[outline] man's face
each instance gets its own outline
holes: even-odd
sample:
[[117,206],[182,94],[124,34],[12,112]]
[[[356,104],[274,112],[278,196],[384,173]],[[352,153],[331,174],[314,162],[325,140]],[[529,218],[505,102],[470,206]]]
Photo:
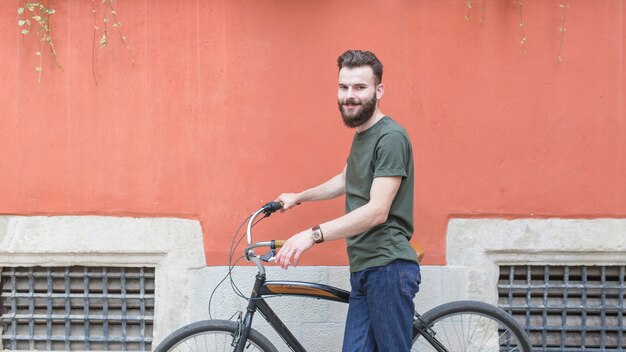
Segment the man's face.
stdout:
[[358,127],[368,121],[372,116],[376,109],[379,96],[375,82],[375,76],[370,66],[362,66],[361,67],[349,68],[345,67],[340,70],[338,82],[338,105],[345,125],[352,128]]

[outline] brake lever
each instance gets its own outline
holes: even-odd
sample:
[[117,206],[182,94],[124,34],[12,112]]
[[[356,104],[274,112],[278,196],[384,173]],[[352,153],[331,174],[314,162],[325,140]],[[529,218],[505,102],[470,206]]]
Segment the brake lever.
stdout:
[[259,256],[259,259],[266,262],[270,262],[274,260],[276,254],[276,250],[275,248],[271,248],[269,252],[267,254]]

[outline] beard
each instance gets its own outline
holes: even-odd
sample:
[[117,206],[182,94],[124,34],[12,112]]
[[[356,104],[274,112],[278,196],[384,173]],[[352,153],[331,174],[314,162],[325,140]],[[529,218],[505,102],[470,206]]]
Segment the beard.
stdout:
[[[375,92],[371,99],[364,102],[358,103],[357,99],[351,98],[347,99],[343,101],[338,102],[339,107],[343,120],[344,124],[348,127],[353,128],[360,126],[369,120],[372,116],[376,108],[377,99]],[[348,104],[353,105],[361,105],[360,109],[356,109],[351,113],[347,112],[343,106]]]

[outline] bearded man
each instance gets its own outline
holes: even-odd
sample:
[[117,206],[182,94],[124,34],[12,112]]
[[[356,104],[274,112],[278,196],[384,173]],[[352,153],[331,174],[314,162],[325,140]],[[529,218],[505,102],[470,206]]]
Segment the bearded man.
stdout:
[[331,199],[346,195],[346,214],[340,217],[305,230],[290,237],[276,256],[276,261],[285,270],[293,262],[296,266],[301,255],[314,245],[333,240],[346,239],[349,260],[351,290],[342,351],[410,351],[414,306],[413,299],[418,291],[421,278],[416,254],[409,242],[413,233],[413,215],[414,173],[412,145],[405,129],[380,111],[380,100],[385,92],[382,81],[383,65],[372,52],[359,50],[348,50],[338,58],[338,105],[345,125],[356,130],[346,165],[340,173],[324,183],[298,193],[283,193],[275,200],[283,202],[285,211],[303,202]]

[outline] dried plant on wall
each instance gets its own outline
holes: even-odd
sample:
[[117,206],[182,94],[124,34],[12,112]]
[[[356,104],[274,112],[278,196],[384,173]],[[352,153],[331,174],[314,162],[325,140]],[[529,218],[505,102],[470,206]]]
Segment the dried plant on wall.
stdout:
[[[25,1],[22,5],[18,7],[18,25],[20,32],[23,36],[29,35],[31,32],[35,32],[40,40],[40,49],[35,52],[38,57],[38,64],[35,68],[38,75],[38,82],[41,82],[43,67],[44,48],[48,47],[50,54],[58,68],[62,70],[62,65],[59,63],[50,23],[50,15],[57,13],[50,5],[50,0],[44,2],[39,2]],[[135,60],[131,49],[128,43],[126,35],[122,31],[122,24],[118,19],[118,15],[114,5],[114,0],[92,0],[93,26],[92,68],[94,80],[97,86],[96,69],[95,61],[101,54],[104,48],[109,44],[111,33],[115,31],[129,54],[132,63],[134,64]]]
[[[113,0],[92,0],[93,24],[94,28],[92,54],[92,71],[95,83],[97,84],[96,70],[95,67],[96,58],[100,56],[103,50],[108,45],[110,36],[112,31],[116,32],[127,51],[133,64],[135,63],[135,59],[126,37],[122,30],[122,24],[118,19],[117,12],[114,7]],[[98,13],[102,13],[102,19],[98,20]],[[98,43],[98,47],[96,51],[96,41]]]
[[43,67],[44,48],[48,46],[50,54],[58,68],[63,69],[58,60],[49,20],[50,16],[55,13],[55,10],[48,7],[41,2],[25,2],[22,6],[18,8],[18,16],[19,14],[18,26],[21,28],[20,33],[23,35],[27,35],[34,31],[41,41],[40,48],[36,53],[38,57],[38,65],[34,68],[38,76],[38,82],[41,82]]
[[[564,33],[566,29],[565,24],[567,17],[567,11],[570,6],[566,3],[561,2],[558,7],[562,10],[561,22],[558,28],[559,32],[558,51],[557,59],[560,64],[562,61],[562,54],[564,42]],[[521,35],[520,44],[525,54],[527,51],[526,43],[527,39],[525,30],[526,26],[524,14],[524,4],[522,0],[514,0],[513,4],[517,8],[519,16],[519,24]],[[467,12],[465,16],[465,21],[471,21],[471,13],[473,8],[473,4],[472,0],[466,1]],[[485,23],[486,0],[482,0],[480,23]]]

